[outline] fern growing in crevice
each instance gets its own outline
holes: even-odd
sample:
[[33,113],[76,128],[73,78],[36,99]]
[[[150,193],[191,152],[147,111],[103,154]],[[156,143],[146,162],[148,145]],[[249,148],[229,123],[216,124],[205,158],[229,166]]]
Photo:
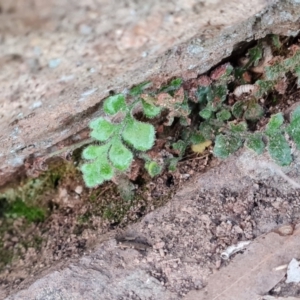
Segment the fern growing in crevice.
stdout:
[[[300,50],[296,46],[291,50],[288,58],[276,57],[270,60],[270,48],[263,49],[267,43],[263,41],[248,50],[246,63],[242,66],[233,68],[230,63],[226,63],[216,68],[202,81],[198,77],[191,85],[184,83],[180,78],[173,79],[166,85],[154,92],[145,93],[151,83],[143,83],[131,89],[128,94],[129,100],[122,94],[111,96],[104,101],[103,108],[106,115],[90,122],[91,136],[97,143],[89,146],[84,150],[82,155],[85,161],[81,168],[87,187],[93,187],[99,185],[106,180],[111,180],[119,172],[127,172],[136,154],[145,161],[145,168],[152,178],[160,173],[167,165],[172,172],[190,145],[193,151],[198,153],[214,142],[213,155],[222,158],[226,158],[244,145],[258,154],[262,154],[266,149],[271,157],[280,165],[287,165],[292,161],[291,150],[286,138],[287,133],[295,142],[300,150],[300,107],[296,109],[291,116],[290,124],[284,126],[284,120],[282,114],[277,114],[271,117],[265,130],[260,132],[250,132],[249,127],[252,131],[268,109],[259,99],[274,91],[283,91],[287,72],[298,77],[297,84],[300,85]],[[149,157],[146,152],[153,147],[155,140],[155,129],[152,124],[140,121],[134,116],[137,110],[150,119],[159,115],[163,109],[168,113],[163,115],[166,119],[162,126],[171,126],[177,118],[181,133],[178,138],[172,139],[168,146],[176,157],[171,155],[163,163]],[[262,76],[254,76],[252,81],[246,81],[248,72],[256,72],[258,68],[264,70]],[[274,35],[270,37],[277,54],[281,46],[280,39]],[[190,91],[185,88],[190,86],[193,90],[193,97]],[[200,120],[199,125],[191,122],[195,120]],[[265,66],[261,63],[268,61]],[[235,86],[237,90],[231,92]],[[195,109],[198,109],[196,118]],[[194,107],[193,113],[190,107]],[[249,83],[241,86],[245,82]]]
[[[96,141],[101,143],[98,145],[90,145],[83,150],[82,157],[87,161],[81,167],[85,184],[89,187],[94,187],[101,184],[107,180],[111,180],[118,171],[124,172],[128,170],[134,158],[134,151],[147,151],[153,147],[155,140],[155,129],[153,125],[139,121],[134,117],[134,110],[137,105],[141,104],[143,113],[150,118],[155,117],[161,113],[161,108],[154,105],[141,99],[139,95],[147,85],[143,84],[131,90],[131,95],[135,97],[134,101],[130,104],[126,104],[125,95],[121,94],[108,97],[104,102],[103,109],[107,116],[110,116],[111,118],[104,117],[100,117],[90,122],[89,126],[92,130],[90,135]],[[152,164],[148,168],[150,175],[158,173],[157,168]],[[121,114],[121,121],[117,122],[112,121],[112,117],[116,116],[117,114]]]
[[300,149],[300,105],[293,111],[290,122],[285,128],[283,114],[279,113],[272,115],[264,131],[252,133],[248,132],[245,128],[237,131],[232,128],[224,134],[216,135],[215,144],[213,151],[215,156],[222,158],[225,158],[232,154],[237,150],[245,143],[246,147],[254,151],[258,154],[263,154],[266,144],[268,144],[266,148],[270,156],[278,165],[283,166],[289,165],[292,161],[291,148],[286,138],[287,133],[294,141],[298,149]]

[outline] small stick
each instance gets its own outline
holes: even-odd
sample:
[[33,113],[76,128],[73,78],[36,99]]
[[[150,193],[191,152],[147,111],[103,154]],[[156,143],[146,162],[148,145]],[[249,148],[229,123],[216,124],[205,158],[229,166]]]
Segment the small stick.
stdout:
[[181,164],[179,163],[184,163],[184,162],[198,159],[202,159],[207,157],[210,155],[208,154],[204,155],[199,157],[200,156],[198,156],[188,159],[182,160],[179,162],[177,163]]

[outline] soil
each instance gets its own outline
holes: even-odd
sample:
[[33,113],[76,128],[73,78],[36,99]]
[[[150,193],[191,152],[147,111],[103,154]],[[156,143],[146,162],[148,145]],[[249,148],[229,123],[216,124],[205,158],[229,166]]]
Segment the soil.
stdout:
[[[84,252],[85,260],[81,259],[82,263],[74,263],[77,267],[89,258],[96,269],[98,259],[100,259],[102,267],[113,275],[121,271],[138,269],[143,270],[159,281],[162,286],[172,293],[174,299],[181,299],[192,289],[200,289],[207,284],[210,275],[231,262],[221,260],[220,255],[225,248],[240,241],[251,240],[278,227],[283,224],[294,224],[300,222],[300,212],[299,191],[290,189],[286,194],[281,186],[283,180],[273,176],[266,180],[253,180],[236,167],[235,162],[243,156],[237,155],[225,163],[218,164],[217,160],[211,160],[211,169],[203,174],[188,179],[181,184],[181,188],[174,198],[164,206],[149,213],[139,222],[113,231],[108,235],[99,234],[99,227],[92,230],[85,231],[81,238],[91,241],[95,239],[99,243],[98,236],[106,240],[88,255],[89,247],[79,246],[79,238],[66,237],[69,233],[67,228],[74,226],[74,218],[64,217],[65,235],[58,236],[59,226],[53,221],[47,224],[57,231],[50,229],[48,245],[52,245],[41,255],[36,251],[27,256],[30,261],[23,274],[30,275],[39,274],[43,268],[37,264],[37,260],[49,266],[59,258],[61,262],[68,257],[75,257]],[[278,295],[297,295],[297,285],[287,293],[286,283],[274,289]],[[25,279],[23,283],[7,281],[6,290],[25,287],[31,280]],[[18,265],[10,270],[10,274],[18,274],[22,268]],[[152,299],[150,298],[139,298],[133,295],[121,299]],[[67,260],[64,264],[60,263],[60,269],[71,261]],[[102,226],[102,232],[109,232],[109,225],[105,230]],[[28,268],[33,263],[34,267]],[[274,295],[274,291],[269,292]]]
[[[190,158],[184,163],[180,163],[176,172],[164,174],[145,184],[137,192],[134,200],[123,200],[114,183],[108,183],[97,189],[91,191],[85,188],[79,173],[69,162],[63,162],[68,167],[63,170],[64,174],[54,189],[43,194],[41,200],[47,208],[47,217],[44,222],[30,223],[24,218],[17,218],[8,224],[2,221],[3,231],[3,242],[1,262],[0,284],[2,292],[2,297],[24,286],[23,281],[27,284],[34,278],[51,267],[66,260],[75,259],[91,251],[96,244],[116,234],[116,230],[124,227],[128,224],[136,221],[146,214],[165,204],[174,194],[176,190],[192,178],[194,174],[205,171],[211,165],[215,164],[216,160],[211,160],[211,154],[208,152],[201,157]],[[61,167],[62,160],[57,167],[57,162],[50,167],[49,172],[54,172]]]

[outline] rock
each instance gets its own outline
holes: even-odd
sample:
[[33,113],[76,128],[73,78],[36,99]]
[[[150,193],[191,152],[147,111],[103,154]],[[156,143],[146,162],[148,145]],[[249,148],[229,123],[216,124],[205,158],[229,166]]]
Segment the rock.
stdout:
[[[295,35],[299,30],[298,16],[300,12],[298,1],[270,1],[265,0],[243,1],[208,1],[169,2],[162,6],[159,0],[151,0],[146,7],[142,2],[131,1],[129,5],[124,1],[120,3],[105,1],[99,5],[92,1],[87,4],[82,0],[57,2],[53,0],[47,1],[40,5],[35,0],[25,1],[10,1],[0,0],[2,12],[0,25],[2,46],[0,52],[1,75],[0,124],[1,133],[0,138],[1,147],[0,160],[0,186],[11,180],[17,172],[24,172],[24,161],[26,167],[34,162],[28,157],[43,157],[55,151],[58,143],[62,145],[85,139],[78,133],[87,128],[90,120],[99,115],[99,104],[111,91],[119,92],[143,81],[152,80],[156,86],[174,77],[194,78],[207,71],[227,57],[244,43],[261,38],[270,33],[285,35]],[[33,68],[29,61],[38,62]]]
[[[272,234],[286,232],[287,226],[278,227],[277,220],[287,225],[289,218],[300,219],[300,214],[297,203],[298,195],[291,193],[292,186],[286,190],[284,181],[276,181],[273,187],[274,174],[257,172],[249,175],[247,168],[240,167],[249,160],[248,150],[244,149],[229,158],[217,167],[211,169],[206,173],[198,175],[182,187],[168,204],[148,214],[139,222],[129,226],[125,231],[134,232],[137,237],[145,237],[149,246],[145,252],[134,248],[124,248],[118,247],[117,241],[112,237],[101,244],[88,254],[76,261],[65,263],[65,267],[55,266],[48,275],[35,277],[31,285],[28,277],[18,285],[22,290],[7,297],[6,300],[37,299],[82,299],[83,292],[85,299],[116,299],[124,297],[130,293],[141,299],[178,299],[192,290],[202,288],[205,284],[200,286],[196,282],[207,282],[211,273],[223,268],[220,259],[220,253],[230,245],[247,240],[252,240],[255,232],[257,236],[262,233],[273,231]],[[267,210],[262,206],[254,207],[254,203],[270,203],[269,199],[286,199],[292,206],[287,207],[288,211]],[[240,209],[234,213],[230,200],[243,207],[243,214]],[[220,196],[226,191],[227,201],[220,201]],[[260,157],[256,155],[253,159],[255,164],[260,161]],[[256,182],[260,182],[258,189],[253,187]],[[299,152],[295,152],[295,157],[300,157]],[[296,160],[295,165],[300,161]]]
[[77,186],[74,191],[79,195],[82,193],[83,189],[83,187],[81,186]]

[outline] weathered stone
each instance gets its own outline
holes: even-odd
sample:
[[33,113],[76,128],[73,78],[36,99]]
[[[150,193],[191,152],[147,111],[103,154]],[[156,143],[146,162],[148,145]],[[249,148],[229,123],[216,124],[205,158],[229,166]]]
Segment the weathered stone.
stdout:
[[0,123],[1,132],[0,137],[1,146],[0,161],[0,186],[11,179],[13,174],[24,167],[24,162],[29,156],[40,157],[56,149],[56,145],[63,146],[66,139],[71,137],[71,143],[83,138],[77,134],[86,127],[90,119],[100,114],[99,104],[112,90],[119,92],[143,81],[150,80],[159,83],[175,76],[181,76],[187,79],[207,71],[221,60],[227,57],[244,42],[260,38],[270,33],[286,35],[296,34],[300,27],[298,20],[300,5],[297,1],[222,1],[212,0],[200,2],[196,1],[181,1],[161,3],[157,0],[148,1],[146,6],[144,2],[80,1],[10,1],[0,0],[2,13],[0,21],[1,43],[0,56],[1,72]]
[[[222,240],[233,235],[248,235],[247,230],[254,230],[258,231],[258,235],[278,229],[278,220],[284,225],[291,217],[295,221],[300,218],[299,204],[295,203],[294,207],[290,207],[291,216],[284,211],[279,210],[264,218],[256,212],[253,216],[253,201],[272,201],[270,197],[262,198],[265,191],[264,183],[271,190],[286,198],[296,192],[292,184],[284,179],[277,170],[269,169],[268,164],[273,164],[267,156],[257,156],[251,150],[243,149],[220,165],[186,183],[171,201],[164,206],[148,214],[138,223],[130,225],[124,232],[124,236],[132,236],[133,240],[128,240],[124,245],[118,244],[116,239],[108,235],[105,241],[91,253],[84,256],[78,261],[56,267],[50,271],[48,275],[40,276],[28,287],[31,280],[27,278],[19,286],[22,290],[5,298],[9,300],[38,299],[44,300],[49,299],[106,299],[141,299],[145,300],[156,299],[182,299],[177,293],[197,289],[201,289],[211,273],[210,268],[214,265],[209,258],[216,249],[216,239],[222,244]],[[295,160],[290,167],[286,168],[275,167],[279,170],[293,174],[293,180],[299,182],[300,170],[300,153],[295,151]],[[135,237],[142,238],[148,241],[150,247],[144,248],[136,247]],[[247,220],[255,217],[259,223],[255,229]],[[215,228],[215,218],[218,214],[223,221]],[[253,191],[253,184],[259,181],[262,185]],[[220,233],[219,238],[210,232],[213,228]],[[231,221],[237,222],[234,232]],[[220,211],[220,205],[227,208]],[[230,210],[226,210],[231,207],[230,203],[235,206]],[[243,215],[246,209],[250,214]],[[225,197],[222,202],[221,195]],[[218,207],[217,213],[213,211]],[[259,195],[254,199],[254,194]],[[261,211],[266,211],[262,206]],[[300,196],[294,195],[295,199]],[[249,239],[253,238],[252,234]]]

